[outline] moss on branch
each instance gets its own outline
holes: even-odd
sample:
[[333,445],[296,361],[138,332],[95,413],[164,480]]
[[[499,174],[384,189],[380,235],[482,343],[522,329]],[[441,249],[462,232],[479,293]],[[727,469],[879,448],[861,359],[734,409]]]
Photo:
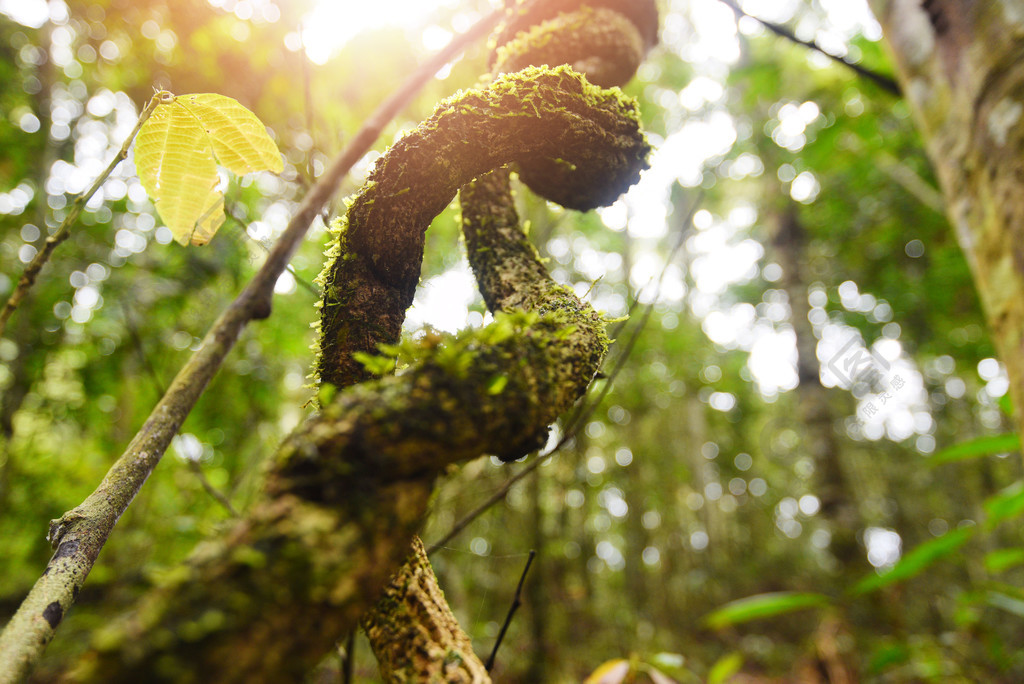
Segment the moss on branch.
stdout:
[[564,65],[554,69],[532,67],[500,77],[486,88],[463,92],[441,103],[430,118],[396,144],[377,163],[368,182],[348,209],[344,230],[328,252],[330,260],[323,275],[324,295],[321,305],[320,352],[316,369],[321,380],[342,388],[367,378],[369,374],[351,355],[356,352],[373,352],[379,343],[396,343],[407,308],[411,305],[422,262],[424,233],[433,218],[446,207],[461,185],[507,163],[516,161],[533,179],[533,187],[545,189],[548,198],[572,208],[587,209],[608,204],[637,180],[650,148],[639,129],[637,105],[617,90],[601,90]]
[[578,10],[561,14],[517,34],[513,40],[497,49],[493,70],[497,73],[515,72],[531,65],[543,64],[553,66],[567,64],[586,76],[591,83],[604,87],[623,85],[630,80],[647,52],[647,46],[638,28],[628,17],[614,10],[585,6]]
[[376,607],[363,618],[362,624],[380,665],[383,677],[389,682],[430,682],[460,684],[485,684],[491,681],[483,664],[472,650],[471,640],[459,626],[447,604],[428,560],[422,543],[417,537],[413,542],[411,556],[389,583]]

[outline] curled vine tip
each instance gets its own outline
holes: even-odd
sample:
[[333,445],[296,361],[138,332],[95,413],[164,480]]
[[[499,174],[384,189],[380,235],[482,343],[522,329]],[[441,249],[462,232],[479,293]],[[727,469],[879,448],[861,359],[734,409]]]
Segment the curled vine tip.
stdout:
[[[496,31],[491,41],[493,46],[503,46],[513,42],[519,33],[529,31],[535,26],[555,18],[564,13],[574,13],[585,7],[611,10],[624,16],[631,21],[639,33],[644,45],[644,53],[658,43],[658,12],[655,0],[505,0],[507,19]],[[499,57],[493,53],[491,60],[492,67]]]
[[567,64],[585,75],[591,83],[604,87],[623,85],[631,79],[645,56],[649,47],[635,24],[626,16],[616,11],[604,8],[584,7],[577,11],[562,14],[520,32],[509,42],[497,47],[492,68],[495,73],[506,73],[520,70],[530,65],[543,64],[556,65]]

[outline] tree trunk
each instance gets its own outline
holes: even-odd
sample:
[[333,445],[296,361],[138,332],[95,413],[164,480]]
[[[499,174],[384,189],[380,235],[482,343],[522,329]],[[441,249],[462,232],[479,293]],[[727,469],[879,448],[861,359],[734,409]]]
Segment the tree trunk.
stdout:
[[1024,1],[988,2],[977,0],[872,0],[871,5],[881,23],[895,59],[903,89],[919,127],[944,192],[948,214],[971,267],[998,354],[1006,366],[1019,429],[1024,427],[1024,270],[1024,34]]
[[820,382],[820,365],[817,355],[817,338],[809,318],[808,287],[805,273],[807,266],[807,235],[798,218],[795,207],[790,206],[779,218],[774,243],[777,258],[783,270],[782,285],[788,297],[798,353],[797,368],[799,383],[796,391],[797,411],[802,429],[801,440],[804,452],[813,460],[815,471],[814,484],[821,502],[821,516],[828,523],[830,536],[829,550],[837,564],[838,576],[847,576],[867,570],[866,560],[857,542],[857,534],[862,526],[858,508],[843,464],[842,445],[836,432],[836,422],[828,391]]

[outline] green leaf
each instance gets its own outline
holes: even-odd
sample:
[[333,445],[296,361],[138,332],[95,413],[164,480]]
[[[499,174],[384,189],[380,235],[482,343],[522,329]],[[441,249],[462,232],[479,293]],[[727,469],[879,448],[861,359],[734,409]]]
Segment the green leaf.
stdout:
[[873,675],[881,674],[885,670],[893,666],[905,663],[909,658],[910,654],[906,647],[901,644],[889,644],[881,647],[874,652],[869,662],[868,669],[869,673]]
[[503,375],[496,375],[490,379],[487,388],[488,394],[493,395],[499,394],[506,388],[508,381],[508,377]]
[[719,629],[757,619],[771,617],[803,609],[828,605],[829,599],[821,594],[790,592],[776,592],[756,595],[733,601],[711,613],[705,618],[705,622],[711,629]]
[[1008,519],[1018,517],[1024,510],[1024,480],[1019,480],[987,499],[984,503],[984,507],[988,516],[985,522],[986,529],[993,529],[1000,523]]
[[396,364],[396,359],[391,357],[375,355],[364,352],[354,352],[351,357],[363,366],[369,372],[374,375],[379,376],[389,375],[395,370]]
[[707,679],[707,684],[723,684],[739,672],[743,664],[743,656],[738,652],[733,652],[721,658],[714,664],[709,672]]
[[1024,548],[1010,548],[1006,549],[998,549],[985,555],[984,562],[987,571],[994,574],[1000,573],[1012,567],[1024,564]]
[[231,98],[214,94],[195,94],[175,97],[167,94],[142,127],[135,141],[134,162],[143,187],[154,202],[161,218],[180,244],[206,244],[224,222],[224,197],[218,186],[217,161],[238,175],[260,170],[282,171],[283,162],[277,147],[255,115]]
[[929,459],[929,463],[934,466],[948,463],[957,462],[994,454],[1016,451],[1020,451],[1021,445],[1020,437],[1015,433],[1007,433],[998,435],[986,436],[960,443],[937,452]]
[[318,401],[321,406],[326,406],[332,402],[337,393],[338,387],[328,382],[322,382],[319,387],[318,394]]
[[864,594],[915,576],[935,562],[952,554],[968,541],[977,527],[971,526],[953,530],[939,537],[919,545],[908,553],[889,570],[881,574],[870,575],[856,584],[852,591],[854,595]]
[[1013,404],[1009,393],[1002,396],[997,402],[997,404],[1000,408],[1007,416],[1012,417],[1014,416]]

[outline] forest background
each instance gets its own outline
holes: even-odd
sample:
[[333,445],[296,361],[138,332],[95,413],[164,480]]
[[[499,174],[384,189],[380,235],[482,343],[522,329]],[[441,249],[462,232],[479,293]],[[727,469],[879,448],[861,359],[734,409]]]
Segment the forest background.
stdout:
[[[971,276],[906,102],[886,84],[894,73],[876,21],[860,2],[746,2],[743,11],[712,0],[662,2],[660,42],[625,91],[638,99],[654,155],[641,183],[609,208],[579,215],[520,192],[520,211],[554,276],[612,318],[629,315],[607,364],[615,382],[573,438],[430,558],[453,609],[481,654],[492,646],[530,549],[539,551],[495,671],[500,681],[578,681],[606,661],[623,657],[686,681],[764,676],[889,681],[1013,681],[1021,675],[1024,552],[1017,519],[1024,487],[1005,368],[997,361]],[[6,296],[69,205],[115,155],[156,86],[178,93],[213,92],[236,98],[267,124],[285,157],[284,173],[225,178],[229,220],[208,246],[184,248],[171,241],[127,160],[85,210],[0,339],[0,621],[13,614],[50,556],[46,525],[92,492],[221,311],[253,276],[307,189],[371,113],[425,58],[492,10],[492,2],[466,0],[359,8],[355,4],[305,1],[33,2],[0,2],[0,103],[0,294]],[[61,670],[119,613],[253,500],[263,458],[308,414],[313,308],[327,232],[319,220],[277,284],[272,317],[250,326],[180,431],[172,450],[120,521],[36,674],[42,680]],[[406,334],[423,337],[489,322],[460,245],[457,202],[436,219],[428,234],[423,278]],[[442,538],[524,466],[483,458],[443,479],[422,535],[427,544]],[[380,152],[430,113],[436,103],[488,70],[481,40],[429,82],[346,178],[339,197],[355,192]],[[375,678],[373,656],[357,645],[357,676]],[[828,52],[883,77],[872,79],[822,53]],[[318,678],[338,671],[337,656],[327,656]]]

